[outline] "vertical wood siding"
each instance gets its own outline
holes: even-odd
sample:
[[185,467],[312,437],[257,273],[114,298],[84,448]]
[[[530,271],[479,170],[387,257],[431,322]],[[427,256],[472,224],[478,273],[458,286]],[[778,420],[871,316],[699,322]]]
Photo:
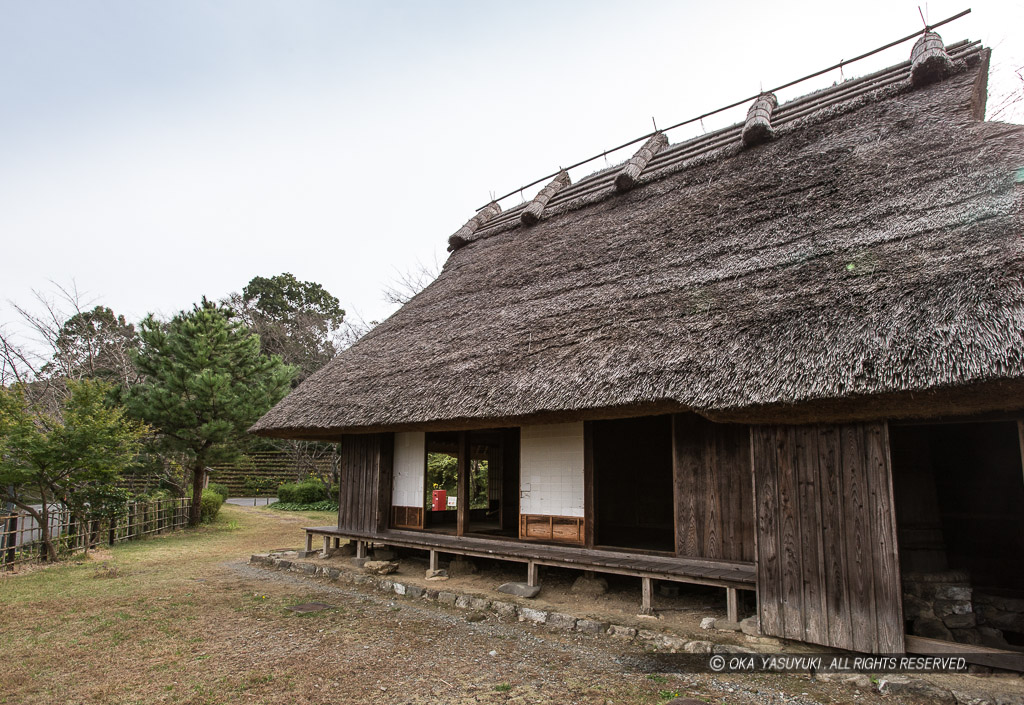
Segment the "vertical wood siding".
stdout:
[[389,518],[390,508],[393,449],[393,434],[344,435],[339,443],[340,461],[340,479],[338,529],[366,532],[385,530]]
[[862,652],[901,653],[905,648],[887,426],[883,423],[832,426],[765,426],[752,428],[750,440],[755,489],[759,616],[763,633]]
[[695,415],[681,414],[673,418],[674,486],[676,513],[676,553],[681,556],[743,561],[754,561],[752,484],[750,474],[750,450],[749,427],[741,425],[716,424]]

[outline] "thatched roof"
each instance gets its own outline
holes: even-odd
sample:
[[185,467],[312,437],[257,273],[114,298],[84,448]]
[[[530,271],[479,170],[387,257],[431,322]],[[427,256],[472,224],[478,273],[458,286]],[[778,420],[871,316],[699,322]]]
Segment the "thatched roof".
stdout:
[[909,85],[909,63],[778,106],[772,115],[773,141],[744,148],[739,126],[657,151],[628,193],[616,191],[614,169],[557,189],[536,225],[523,225],[521,207],[489,213],[489,218],[462,230],[439,278],[406,305],[299,387],[258,422],[253,431],[267,435],[326,438],[339,433],[390,429],[470,427],[689,409],[713,418],[811,420],[818,418],[911,415],[1024,408],[1024,171],[1024,127],[982,122],[989,51],[965,42],[950,48],[955,73],[921,89]]

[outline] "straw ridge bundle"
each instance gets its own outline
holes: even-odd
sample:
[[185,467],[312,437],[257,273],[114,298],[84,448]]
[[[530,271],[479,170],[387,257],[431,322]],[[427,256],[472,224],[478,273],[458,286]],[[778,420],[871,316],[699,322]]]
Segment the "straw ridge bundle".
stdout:
[[659,132],[654,135],[638,150],[617,175],[614,183],[617,191],[623,192],[633,189],[641,173],[655,155],[669,143],[665,134]]
[[520,217],[521,221],[524,225],[532,225],[539,221],[546,205],[554,195],[558,193],[562,188],[571,184],[571,180],[568,173],[563,169],[551,182],[540,191],[526,208],[522,212]]
[[771,123],[772,114],[778,104],[775,94],[768,93],[760,96],[751,104],[747,116],[741,136],[742,142],[748,147],[764,143],[774,138],[775,133]]
[[467,244],[472,236],[480,227],[499,214],[500,214],[502,209],[498,203],[492,201],[469,220],[466,224],[450,237],[448,241],[449,245],[448,250],[452,251]]

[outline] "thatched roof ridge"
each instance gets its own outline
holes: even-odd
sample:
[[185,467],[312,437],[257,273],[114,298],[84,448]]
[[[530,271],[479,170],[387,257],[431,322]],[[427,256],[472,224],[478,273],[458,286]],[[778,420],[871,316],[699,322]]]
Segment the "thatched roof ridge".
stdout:
[[[1024,127],[982,122],[988,52],[974,48],[969,55],[950,50],[958,64],[950,78],[915,90],[906,82],[909,62],[892,71],[903,78],[830,103],[827,89],[811,101],[792,101],[773,112],[774,141],[741,149],[738,131],[721,145],[687,156],[685,143],[658,152],[626,195],[587,190],[587,179],[562,189],[549,201],[539,222],[525,228],[512,208],[482,227],[450,256],[437,280],[271,410],[253,429],[265,435],[326,438],[339,433],[387,429],[465,427],[690,409],[714,418],[814,420],[817,408],[837,417],[919,416],[1024,407],[1024,187],[1014,177],[1024,163]],[[610,192],[616,169],[600,175]]]
[[[772,114],[772,123],[776,135],[835,117],[839,113],[855,110],[866,103],[889,98],[912,90],[911,77],[912,62],[908,60],[862,77],[852,78],[794,99],[777,107]],[[647,182],[713,159],[728,157],[743,148],[742,139],[743,123],[737,123],[667,147],[653,157],[638,181]],[[552,215],[616,195],[613,182],[621,167],[617,165],[602,169],[580,180],[570,188],[564,189],[547,204],[545,215]],[[519,215],[525,206],[520,205],[489,221],[464,240],[463,244],[517,227]],[[969,61],[978,62],[983,49],[980,43],[964,40],[945,47],[951,59],[958,62],[962,70]]]

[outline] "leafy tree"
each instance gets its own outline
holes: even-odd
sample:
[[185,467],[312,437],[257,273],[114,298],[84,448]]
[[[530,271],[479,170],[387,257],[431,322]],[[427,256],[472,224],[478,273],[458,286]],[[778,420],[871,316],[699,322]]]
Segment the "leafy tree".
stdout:
[[127,497],[112,486],[122,470],[132,462],[139,449],[139,439],[146,430],[144,425],[126,418],[123,410],[108,403],[109,385],[95,380],[67,381],[68,394],[62,402],[59,415],[48,414],[26,401],[23,385],[0,389],[0,484],[4,489],[6,499],[31,515],[39,525],[47,559],[56,559],[56,551],[50,536],[49,518],[50,506],[56,501],[64,501],[81,520],[86,512],[112,512]]
[[152,425],[159,434],[166,450],[183,454],[187,460],[192,480],[191,526],[199,524],[202,492],[207,465],[235,460],[244,441],[246,429],[289,391],[294,369],[284,364],[278,356],[269,357],[260,352],[260,339],[234,317],[230,309],[203,299],[202,303],[164,323],[149,315],[140,325],[141,345],[135,357],[136,366],[144,378],[127,392],[127,405],[132,414]]
[[317,283],[300,281],[289,272],[271,277],[255,276],[244,288],[241,294],[233,294],[227,302],[236,309],[245,324],[260,336],[261,351],[266,355],[279,355],[283,361],[299,369],[294,381],[295,385],[320,368],[336,354],[337,348],[334,338],[345,317],[345,313],[337,299]]

